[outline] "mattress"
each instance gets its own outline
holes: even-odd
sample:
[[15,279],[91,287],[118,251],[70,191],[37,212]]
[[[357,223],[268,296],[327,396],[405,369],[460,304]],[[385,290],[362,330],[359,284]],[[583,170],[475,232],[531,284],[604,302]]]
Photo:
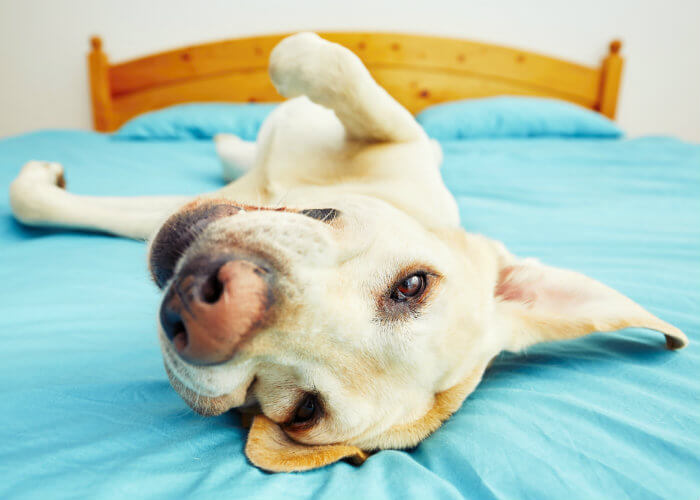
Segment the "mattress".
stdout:
[[157,290],[147,275],[144,244],[103,235],[23,227],[11,218],[6,189],[23,163],[33,158],[63,162],[71,192],[101,195],[194,194],[223,186],[211,140],[125,141],[90,132],[46,131],[0,140],[0,498],[202,498],[361,498],[384,499],[651,498],[696,499],[700,494],[700,147],[669,138],[616,139],[554,138],[459,140],[444,142],[443,178],[458,200],[464,228],[503,241],[514,253],[583,272],[623,292],[656,315],[684,330],[692,343],[679,352],[665,351],[663,335],[643,329],[592,335],[582,339],[536,346],[519,353],[502,353],[489,368],[481,385],[443,427],[413,450],[377,452],[360,468],[343,462],[305,473],[268,474],[252,466],[243,455],[246,433],[234,412],[209,419],[194,414],[170,387],[163,369],[156,333]]

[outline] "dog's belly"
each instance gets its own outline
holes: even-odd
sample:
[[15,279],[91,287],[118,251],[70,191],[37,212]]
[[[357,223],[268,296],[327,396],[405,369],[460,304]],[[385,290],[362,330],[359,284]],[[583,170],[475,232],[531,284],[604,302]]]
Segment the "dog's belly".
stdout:
[[438,170],[439,156],[436,152],[436,145],[427,138],[405,143],[370,143],[348,140],[342,125],[334,113],[302,97],[285,102],[269,117],[260,133],[256,163],[250,172],[212,195],[256,206],[286,206],[303,208],[333,206],[334,200],[350,195],[360,195],[380,199],[413,216],[427,226],[459,226],[459,218],[455,201],[444,185]]

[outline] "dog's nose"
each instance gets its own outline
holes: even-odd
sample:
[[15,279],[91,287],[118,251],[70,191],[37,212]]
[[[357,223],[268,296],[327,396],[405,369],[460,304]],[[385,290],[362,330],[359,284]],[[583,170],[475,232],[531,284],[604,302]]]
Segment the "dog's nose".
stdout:
[[233,357],[239,345],[254,334],[264,319],[271,302],[269,268],[251,261],[239,259],[204,262],[198,261],[185,266],[164,299],[160,311],[160,321],[166,335],[172,342],[175,349],[183,359],[193,364],[208,365],[223,363]]

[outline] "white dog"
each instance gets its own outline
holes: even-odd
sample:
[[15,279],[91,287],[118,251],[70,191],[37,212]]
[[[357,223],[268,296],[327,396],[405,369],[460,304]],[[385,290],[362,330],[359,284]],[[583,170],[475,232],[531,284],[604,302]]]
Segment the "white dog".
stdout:
[[499,243],[461,230],[456,204],[439,175],[440,151],[406,110],[375,83],[359,59],[345,48],[305,32],[283,40],[270,58],[270,77],[287,100],[266,119],[255,145],[227,135],[217,139],[228,175],[245,170],[244,176],[215,193],[195,198],[99,198],[76,196],[64,191],[61,165],[39,162],[26,164],[10,188],[14,215],[25,224],[61,226],[103,231],[134,238],[149,238],[150,273],[164,294],[160,315],[160,337],[165,365],[173,386],[193,409],[204,415],[216,415],[235,407],[255,413],[245,453],[254,464],[271,471],[304,470],[349,457],[361,462],[372,449],[412,447],[440,426],[478,384],[489,362],[502,350],[519,350],[538,342],[574,338],[593,332],[644,326],[665,333],[668,348],[681,348],[688,342],[684,334],[619,293],[581,274],[514,257]]

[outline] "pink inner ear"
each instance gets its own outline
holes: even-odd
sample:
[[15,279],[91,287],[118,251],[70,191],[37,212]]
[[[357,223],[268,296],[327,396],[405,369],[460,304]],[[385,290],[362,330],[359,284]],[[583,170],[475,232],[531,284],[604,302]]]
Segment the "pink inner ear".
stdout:
[[668,348],[679,348],[687,344],[687,339],[681,331],[657,318],[620,293],[593,279],[574,271],[547,266],[531,259],[523,259],[501,268],[494,288],[495,304],[505,306],[497,309],[499,313],[510,319],[513,333],[508,349],[518,350],[538,342],[578,337],[596,331],[611,331],[634,326],[654,329],[666,334]]
[[494,293],[495,297],[505,301],[510,301],[519,302],[525,304],[533,304],[537,299],[537,295],[534,290],[526,287],[517,278],[517,266],[507,266],[500,270],[497,284]]
[[503,301],[517,302],[532,308],[537,307],[560,311],[578,308],[591,301],[596,299],[577,276],[551,268],[536,264],[509,265],[500,270],[497,284],[494,293],[495,297]]

